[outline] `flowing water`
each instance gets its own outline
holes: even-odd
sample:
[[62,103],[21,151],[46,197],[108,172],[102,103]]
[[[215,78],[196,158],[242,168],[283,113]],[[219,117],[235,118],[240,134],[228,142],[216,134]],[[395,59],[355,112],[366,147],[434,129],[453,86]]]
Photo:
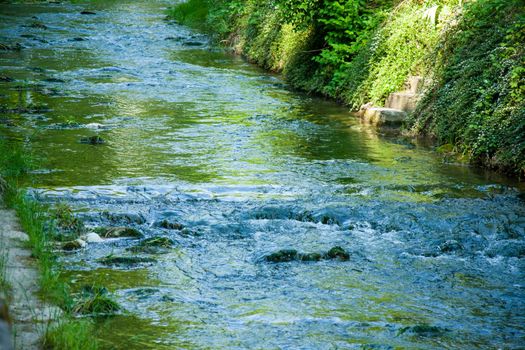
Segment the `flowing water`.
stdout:
[[[129,349],[523,349],[525,342],[525,206],[517,183],[456,164],[448,164],[428,148],[383,135],[362,125],[341,106],[289,90],[280,79],[210,45],[206,37],[163,19],[167,1],[120,1],[50,4],[0,4],[0,42],[22,44],[22,51],[0,51],[1,74],[15,79],[1,82],[0,102],[4,107],[1,128],[12,142],[30,143],[32,152],[42,158],[28,185],[39,199],[48,202],[67,201],[88,227],[126,225],[139,229],[148,237],[170,237],[176,244],[167,254],[140,255],[156,258],[156,263],[108,267],[96,260],[109,254],[129,256],[127,249],[138,241],[119,238],[91,244],[79,252],[61,255],[65,277],[75,288],[94,283],[106,286],[124,308],[117,316],[97,319],[98,336],[106,348]],[[324,260],[316,262],[267,263],[264,256],[282,249],[323,253],[337,245],[350,252],[350,261]],[[107,142],[94,146],[78,141],[95,134]],[[158,226],[162,219],[185,226],[167,230]],[[86,8],[97,14],[80,14]]]

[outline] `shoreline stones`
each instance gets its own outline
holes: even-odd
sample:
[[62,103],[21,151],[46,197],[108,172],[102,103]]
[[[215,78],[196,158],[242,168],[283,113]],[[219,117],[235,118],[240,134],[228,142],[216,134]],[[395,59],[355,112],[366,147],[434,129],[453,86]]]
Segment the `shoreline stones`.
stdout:
[[296,250],[292,249],[283,249],[265,256],[264,258],[267,262],[278,263],[297,261],[308,262],[316,262],[322,260],[327,260],[348,261],[350,257],[350,254],[340,246],[333,246],[329,251],[324,254],[316,253],[300,253]]

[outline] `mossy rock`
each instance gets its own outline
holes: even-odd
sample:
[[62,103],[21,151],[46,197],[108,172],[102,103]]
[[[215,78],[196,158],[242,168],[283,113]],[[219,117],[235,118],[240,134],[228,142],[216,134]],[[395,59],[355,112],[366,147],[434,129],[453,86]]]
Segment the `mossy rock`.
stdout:
[[133,265],[145,263],[153,263],[157,261],[156,259],[144,257],[130,256],[116,256],[110,255],[96,260],[100,263],[106,265]]
[[80,239],[76,239],[76,240],[69,241],[62,244],[62,249],[67,251],[71,251],[78,250],[84,248],[87,244],[86,242]]
[[321,254],[317,253],[304,253],[306,254],[301,254],[299,255],[299,259],[300,261],[309,262],[316,262],[321,260],[322,256]]
[[184,225],[181,224],[176,222],[171,222],[167,220],[163,220],[157,223],[157,225],[158,227],[166,229],[175,230],[180,230],[184,229]]
[[100,230],[95,231],[98,233],[103,237],[106,238],[142,238],[143,234],[138,230],[134,228],[124,227],[113,227],[109,228],[105,228]]
[[164,254],[169,252],[169,249],[173,247],[174,243],[171,239],[164,237],[154,237],[143,240],[136,246],[127,248],[126,250],[132,252],[138,253],[155,254]]
[[342,261],[346,261],[350,259],[350,254],[344,250],[344,249],[339,246],[332,247],[324,256],[325,259],[334,259]]
[[136,224],[140,225],[146,223],[146,219],[144,218],[142,214],[130,213],[115,213],[103,212],[102,215],[104,217],[113,223]]
[[266,261],[275,263],[288,262],[292,261],[297,260],[298,256],[298,252],[296,250],[290,249],[283,249],[285,250],[280,250],[276,252],[266,256],[265,259]]
[[139,244],[142,246],[153,246],[158,247],[171,248],[174,244],[174,242],[170,239],[166,237],[152,237],[144,240]]
[[416,325],[402,328],[398,333],[400,335],[406,333],[410,333],[417,336],[424,337],[436,337],[441,336],[448,330],[443,328],[426,324],[418,324]]

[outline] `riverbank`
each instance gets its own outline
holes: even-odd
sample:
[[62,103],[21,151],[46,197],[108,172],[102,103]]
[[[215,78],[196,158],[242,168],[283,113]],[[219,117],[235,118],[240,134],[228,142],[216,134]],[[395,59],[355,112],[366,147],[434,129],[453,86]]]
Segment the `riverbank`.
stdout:
[[170,16],[180,22],[213,33],[217,42],[222,42],[261,67],[282,73],[291,86],[312,93],[324,95],[342,102],[355,110],[367,103],[382,107],[391,93],[402,90],[410,76],[424,76],[421,96],[404,127],[404,134],[411,136],[425,136],[435,140],[437,146],[470,160],[472,164],[502,171],[518,177],[525,175],[525,52],[521,44],[525,35],[525,9],[519,0],[481,0],[466,2],[455,0],[423,1],[403,1],[381,0],[363,3],[346,2],[284,1],[221,1],[191,0],[170,10]]
[[50,210],[29,197],[18,185],[22,176],[28,176],[28,172],[32,167],[31,155],[19,145],[0,138],[0,194],[3,198],[0,209],[2,276],[3,296],[9,315],[5,320],[12,324],[13,343],[15,349],[60,349],[93,350],[97,348],[97,342],[93,337],[93,325],[88,321],[74,318],[72,311],[73,298],[67,285],[60,280],[60,268],[55,255],[51,238],[54,227],[54,221]]
[[[15,187],[27,191],[18,198],[38,201],[42,220],[51,219],[58,227],[47,238],[53,269],[68,290],[62,303],[65,318],[85,321],[85,345],[98,338],[101,348],[134,350],[188,348],[196,349],[399,348],[425,349],[520,348],[524,326],[524,210],[519,184],[507,178],[449,162],[419,143],[387,136],[349,116],[348,108],[329,100],[291,91],[282,79],[211,43],[207,37],[166,19],[164,11],[173,1],[124,0],[81,3],[7,3],[0,7],[0,37],[12,47],[19,43],[20,51],[0,51],[0,66],[7,79],[0,83],[0,133],[24,155],[33,154],[38,163],[19,175]],[[103,303],[77,302],[94,295],[104,296]],[[72,327],[68,334],[83,339]]]
[[[27,248],[28,242],[28,236],[21,229],[14,210],[3,208],[0,203],[0,237],[2,248],[3,269],[2,273],[4,278],[1,298],[8,308],[8,316],[3,321],[12,323],[12,334],[2,333],[2,339],[6,337],[13,338],[12,345],[17,349],[25,349],[32,350],[41,348],[41,340],[44,336],[46,330],[53,321],[60,317],[60,309],[44,304],[38,297],[38,289],[39,272],[37,265],[31,255],[31,251]],[[11,348],[6,346],[6,350]]]

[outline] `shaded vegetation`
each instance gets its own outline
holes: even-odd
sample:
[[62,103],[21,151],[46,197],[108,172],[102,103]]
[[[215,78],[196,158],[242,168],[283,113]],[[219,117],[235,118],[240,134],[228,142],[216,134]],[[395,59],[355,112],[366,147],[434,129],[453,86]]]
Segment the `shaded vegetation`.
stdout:
[[524,59],[525,7],[521,0],[481,0],[471,1],[445,0],[346,0],[332,1],[310,0],[233,0],[190,0],[170,10],[170,16],[182,23],[211,31],[218,42],[226,43],[253,62],[267,69],[282,72],[291,85],[306,91],[325,95],[340,100],[355,109],[368,102],[382,106],[390,93],[401,90],[409,76],[425,76],[424,98],[406,126],[406,130],[413,135],[428,135],[437,140],[440,145],[451,144],[454,151],[464,155],[473,162],[519,174],[525,171],[525,132],[524,128],[525,64]]

